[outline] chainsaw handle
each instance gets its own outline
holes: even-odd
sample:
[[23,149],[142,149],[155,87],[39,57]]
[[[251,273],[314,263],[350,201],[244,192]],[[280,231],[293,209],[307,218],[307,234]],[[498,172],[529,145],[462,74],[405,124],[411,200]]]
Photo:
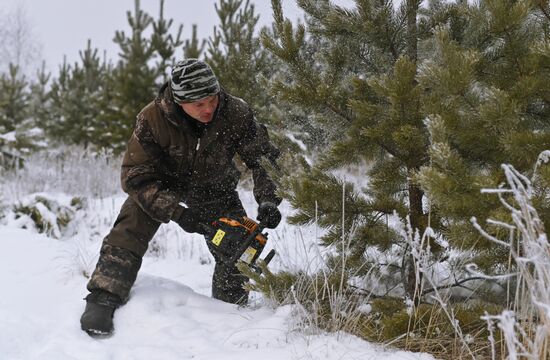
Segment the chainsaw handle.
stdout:
[[242,242],[235,253],[230,259],[230,263],[236,263],[237,261],[246,250],[252,243],[258,234],[260,234],[262,230],[265,228],[260,225],[246,237],[245,241]]

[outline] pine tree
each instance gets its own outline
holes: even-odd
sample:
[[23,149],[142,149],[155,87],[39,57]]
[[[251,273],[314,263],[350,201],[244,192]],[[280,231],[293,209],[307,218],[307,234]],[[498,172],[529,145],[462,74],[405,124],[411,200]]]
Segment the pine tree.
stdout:
[[181,37],[183,26],[181,23],[177,30],[176,36],[174,36],[169,32],[173,22],[173,19],[164,19],[164,0],[160,0],[160,11],[159,18],[152,23],[153,29],[153,33],[151,39],[151,44],[158,55],[159,59],[157,62],[157,66],[162,78],[162,83],[166,82],[168,78],[169,69],[174,63],[174,55],[177,48],[183,44]]
[[43,133],[36,127],[37,122],[33,112],[31,92],[31,85],[25,76],[21,72],[19,66],[9,64],[9,73],[0,75],[0,166],[11,166],[15,165],[19,166],[23,165],[25,157],[33,151],[43,146]]
[[102,111],[101,102],[106,79],[109,74],[106,64],[98,57],[98,48],[92,48],[90,39],[85,50],[79,52],[81,62],[75,62],[72,66],[64,62],[60,68],[58,76],[53,82],[50,93],[51,101],[49,120],[45,122],[45,128],[51,137],[68,144],[79,144],[85,147],[92,145],[98,145],[102,136],[103,126],[98,120]]
[[184,58],[197,58],[197,59],[201,57],[206,45],[206,39],[202,39],[200,42],[197,36],[197,25],[193,23],[192,28],[192,35],[190,39],[185,40],[185,44],[183,50],[183,54]]
[[0,75],[0,166],[2,167],[21,164],[23,154],[19,151],[18,146],[17,130],[28,117],[28,84],[26,78],[20,74],[19,67],[10,63],[8,73]]
[[147,31],[153,22],[153,18],[141,9],[139,0],[135,0],[133,13],[128,10],[127,15],[128,23],[131,29],[131,34],[127,35],[124,31],[116,31],[114,41],[120,48],[120,58],[107,82],[106,93],[102,97],[101,107],[102,111],[99,121],[104,125],[104,136],[109,139],[111,147],[117,151],[122,151],[132,131],[137,113],[148,103],[153,99],[156,94],[157,85],[156,81],[161,73],[159,69],[151,64],[155,56],[155,47],[150,39],[145,36]]
[[272,1],[274,21],[273,30],[263,29],[261,35],[262,44],[279,62],[278,66],[282,69],[271,77],[270,89],[277,101],[286,103],[294,107],[290,120],[307,135],[300,138],[311,147],[319,150],[335,139],[341,136],[342,131],[352,119],[347,103],[351,90],[349,73],[355,66],[353,56],[341,56],[353,48],[353,41],[343,35],[337,40],[327,39],[320,31],[320,21],[332,10],[329,0],[305,2],[298,2],[307,14],[307,25],[310,32],[306,40],[306,25],[300,24],[294,28],[291,22],[283,17],[281,1]]
[[30,85],[30,111],[34,119],[37,126],[43,129],[45,124],[51,119],[51,96],[49,86],[51,77],[51,73],[47,71],[45,62],[43,62],[41,66],[37,71],[35,80]]
[[[486,0],[476,4],[461,3],[462,32],[442,27],[437,34],[437,51],[432,61],[424,67],[420,77],[421,86],[429,91],[424,101],[432,140],[430,151],[431,162],[422,168],[418,176],[418,181],[426,191],[441,220],[441,232],[453,247],[474,251],[476,263],[491,272],[502,272],[508,260],[508,249],[496,246],[481,237],[469,220],[473,216],[495,236],[503,229],[487,223],[487,219],[506,221],[509,216],[508,211],[502,208],[495,196],[479,193],[482,188],[495,188],[505,181],[500,165],[507,162],[531,178],[539,153],[550,148],[550,47],[548,6],[530,1]],[[548,201],[550,174],[548,167],[540,166],[536,175],[537,194],[535,203],[546,225],[546,231],[550,230],[550,205]]]
[[260,16],[256,15],[254,6],[249,1],[237,0],[221,0],[215,6],[221,24],[215,27],[213,36],[209,40],[206,56],[206,60],[212,67],[223,87],[230,93],[242,98],[252,106],[264,122],[268,119],[269,99],[266,92],[256,79],[261,75],[270,78],[272,71],[272,64],[267,52],[261,48],[260,40],[254,32]]
[[50,91],[51,105],[51,117],[47,118],[43,125],[43,127],[48,135],[50,137],[56,140],[67,140],[64,136],[65,132],[64,129],[67,123],[66,118],[68,112],[65,100],[70,91],[70,77],[71,67],[67,62],[64,56],[63,63],[59,66],[58,75],[52,82]]
[[98,57],[98,49],[92,49],[90,40],[85,51],[80,51],[81,65],[76,64],[71,76],[78,99],[75,96],[75,106],[80,114],[80,136],[76,140],[86,148],[89,144],[98,145],[103,129],[103,124],[99,123],[98,119],[101,112],[100,103],[101,98],[105,84],[105,80],[109,73],[107,65]]
[[[401,268],[401,282],[407,296],[413,297],[415,282],[408,246],[401,235],[388,226],[388,218],[396,211],[402,224],[408,222],[421,233],[426,227],[428,215],[423,207],[424,194],[413,175],[428,162],[429,134],[423,121],[425,116],[421,106],[423,93],[417,82],[418,62],[430,56],[430,41],[433,29],[443,23],[449,23],[449,8],[435,1],[426,9],[421,9],[418,0],[405,1],[395,10],[392,1],[357,0],[353,9],[341,8],[328,1],[299,0],[298,4],[307,13],[306,26],[298,25],[295,30],[289,20],[284,20],[279,1],[273,1],[274,15],[279,42],[264,36],[264,44],[287,65],[292,75],[284,81],[274,81],[273,88],[280,98],[301,106],[314,114],[310,117],[326,135],[328,148],[310,171],[291,179],[288,195],[292,204],[299,211],[290,219],[297,223],[316,222],[330,230],[322,240],[326,246],[348,238],[351,247],[347,253],[340,252],[341,259],[335,259],[335,264],[346,259],[351,273],[359,275],[380,267],[378,258],[370,256],[366,249],[374,246],[381,251],[397,251],[402,260],[395,265]],[[359,189],[350,182],[333,175],[333,170],[350,165],[358,165],[367,180]],[[423,13],[422,21],[418,20],[419,10]],[[311,49],[318,50],[312,56]]]
[[[290,219],[298,223],[316,221],[330,230],[323,240],[326,245],[333,244],[347,234],[351,237],[348,258],[354,271],[360,266],[367,269],[378,260],[366,257],[366,249],[374,245],[380,250],[400,246],[402,279],[407,295],[412,296],[415,283],[406,244],[384,224],[384,219],[395,210],[403,223],[407,221],[421,233],[429,225],[435,232],[436,238],[449,241],[451,248],[472,248],[486,268],[501,269],[507,253],[483,241],[469,221],[470,217],[502,219],[506,216],[493,198],[479,196],[482,187],[496,187],[502,180],[500,163],[509,162],[528,174],[540,152],[548,147],[547,75],[548,23],[544,6],[527,1],[515,2],[492,0],[473,6],[463,1],[453,5],[435,1],[420,9],[416,1],[404,2],[396,12],[390,2],[358,1],[354,10],[337,8],[328,1],[316,2],[303,0],[299,3],[309,16],[307,29],[313,38],[319,36],[327,52],[308,62],[306,28],[299,26],[295,31],[289,21],[284,21],[275,1],[275,19],[281,38],[279,43],[266,39],[265,44],[286,63],[294,74],[291,81],[273,83],[281,99],[298,103],[313,110],[331,110],[331,91],[319,92],[330,79],[322,76],[332,73],[348,74],[330,88],[338,88],[336,96],[345,94],[344,104],[349,105],[350,119],[339,124],[342,134],[312,170],[290,181],[290,201],[299,211]],[[366,163],[367,186],[359,190],[329,172],[346,165]],[[537,202],[543,213],[548,213],[546,177],[539,174],[540,194]],[[345,44],[346,60],[332,61],[329,55],[341,44]],[[431,244],[431,250],[438,250],[437,244]],[[352,84],[354,93],[346,92]],[[345,207],[345,223],[341,218]]]
[[26,137],[26,145],[30,151],[37,151],[49,146],[49,140],[45,131],[44,126],[51,117],[51,98],[49,86],[51,77],[51,73],[47,71],[45,62],[42,62],[41,67],[36,71],[35,76],[31,81],[29,87],[29,117],[25,131]]
[[3,134],[14,131],[22,123],[28,118],[28,82],[25,76],[20,73],[20,69],[17,65],[10,64],[9,69],[7,74],[4,73],[0,75],[0,133]]

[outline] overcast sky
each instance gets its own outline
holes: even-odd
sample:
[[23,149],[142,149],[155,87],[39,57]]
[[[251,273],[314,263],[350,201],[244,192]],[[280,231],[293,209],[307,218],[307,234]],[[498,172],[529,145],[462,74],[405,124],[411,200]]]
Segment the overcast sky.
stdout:
[[[41,44],[41,55],[51,70],[57,69],[57,65],[61,63],[65,54],[70,63],[79,59],[78,51],[85,48],[88,37],[92,40],[92,46],[102,50],[107,50],[108,57],[112,59],[117,57],[118,46],[112,41],[116,30],[129,30],[125,12],[134,8],[134,0],[0,0],[0,14],[7,14],[17,7],[21,7],[25,10],[26,16],[38,43]],[[190,38],[193,23],[198,25],[199,37],[207,37],[212,34],[212,30],[218,20],[214,5],[219,0],[165,0],[165,17],[170,17],[174,19],[173,30],[177,24],[184,24],[183,38]],[[271,1],[267,0],[252,0],[260,17],[259,26],[266,25],[272,21]],[[295,20],[301,17],[301,13],[294,0],[283,0],[285,16]],[[141,7],[156,18],[159,13],[159,0],[141,0]],[[340,4],[352,4],[354,0],[336,0]]]

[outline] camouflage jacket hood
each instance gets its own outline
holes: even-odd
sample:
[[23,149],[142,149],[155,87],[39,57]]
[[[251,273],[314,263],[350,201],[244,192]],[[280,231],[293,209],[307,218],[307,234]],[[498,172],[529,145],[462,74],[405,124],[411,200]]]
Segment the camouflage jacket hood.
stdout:
[[280,203],[281,199],[276,194],[276,187],[261,164],[262,155],[274,161],[278,155],[278,150],[270,143],[266,127],[257,123],[250,107],[242,100],[228,94],[223,90],[219,93],[219,104],[213,118],[201,136],[193,129],[187,116],[173,100],[170,88],[166,83],[160,90],[157,98],[145,107],[137,116],[135,127],[123,159],[121,178],[123,190],[129,194],[150,217],[161,222],[169,222],[180,201],[184,201],[189,206],[217,198],[235,190],[240,176],[233,159],[238,153],[252,173],[254,181],[254,195],[258,203],[265,201]]

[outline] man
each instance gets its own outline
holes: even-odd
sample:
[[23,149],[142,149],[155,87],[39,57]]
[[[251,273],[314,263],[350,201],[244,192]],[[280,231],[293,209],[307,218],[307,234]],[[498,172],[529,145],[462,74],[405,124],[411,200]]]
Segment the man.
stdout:
[[[96,268],[87,286],[90,293],[86,298],[87,304],[81,319],[81,328],[91,335],[109,335],[113,330],[112,319],[115,309],[125,303],[136,277],[149,242],[161,224],[176,221],[185,231],[210,236],[207,224],[222,217],[244,217],[245,211],[236,191],[240,173],[235,166],[233,158],[237,153],[252,172],[254,183],[254,196],[259,205],[257,218],[270,228],[276,227],[282,217],[276,206],[282,201],[276,194],[276,187],[260,163],[263,156],[274,162],[280,152],[270,143],[265,127],[256,122],[251,108],[242,100],[228,94],[221,88],[215,75],[209,65],[197,59],[186,59],[176,64],[172,71],[171,80],[160,89],[158,96],[139,113],[123,159],[121,176],[122,188],[129,196],[123,205],[111,231],[104,239]],[[248,280],[236,269],[235,264],[225,264],[213,253],[216,263],[212,283],[212,297],[229,303],[246,304],[249,296],[242,286]]]

